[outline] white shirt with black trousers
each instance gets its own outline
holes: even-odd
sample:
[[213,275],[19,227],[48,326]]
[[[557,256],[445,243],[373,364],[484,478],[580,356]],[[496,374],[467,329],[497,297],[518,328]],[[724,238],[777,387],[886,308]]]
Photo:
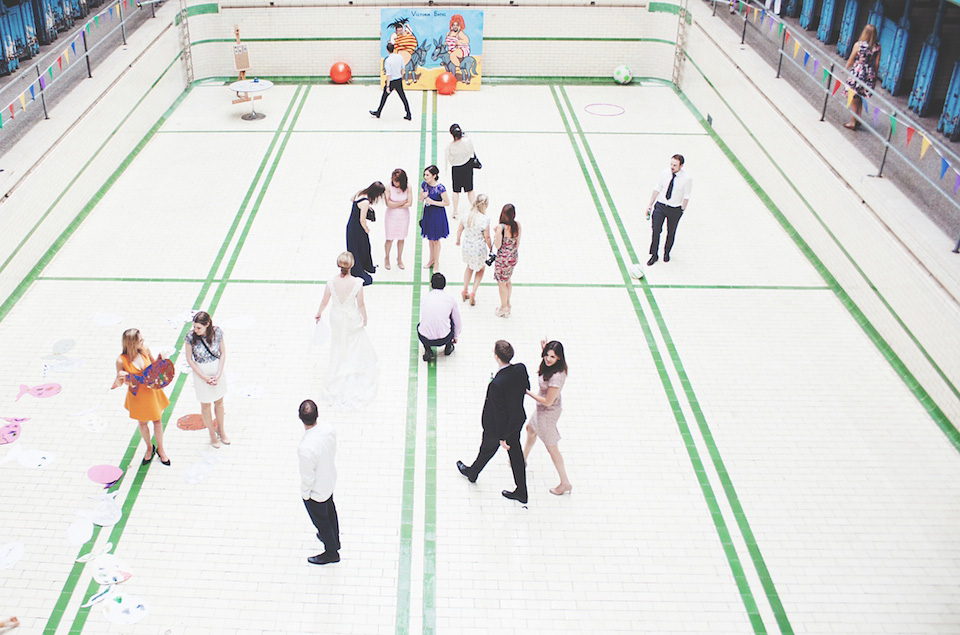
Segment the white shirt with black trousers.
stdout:
[[651,265],[658,260],[659,242],[664,219],[667,223],[667,233],[663,253],[665,262],[670,261],[670,253],[673,246],[678,223],[683,213],[683,202],[689,200],[692,189],[692,179],[682,167],[674,174],[669,167],[662,171],[657,181],[656,189],[658,193],[654,206],[652,221],[652,236],[649,253],[652,255],[647,265]]
[[335,556],[339,560],[338,552],[340,547],[338,517],[333,498],[333,492],[336,481],[335,457],[336,451],[336,435],[332,424],[318,419],[314,425],[306,429],[298,447],[298,451],[301,481],[301,496],[310,518],[317,530],[317,537],[323,542],[325,549],[324,555]]

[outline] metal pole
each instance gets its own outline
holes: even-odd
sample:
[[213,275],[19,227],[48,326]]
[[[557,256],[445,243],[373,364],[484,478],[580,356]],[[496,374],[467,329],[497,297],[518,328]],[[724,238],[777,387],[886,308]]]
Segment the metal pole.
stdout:
[[151,6],[152,18],[155,18],[155,4],[157,3],[151,3],[150,6]]
[[712,16],[716,18],[716,9],[718,0],[713,0],[712,5]]
[[780,78],[781,74],[781,70],[783,55],[785,44],[785,40],[787,32],[786,28],[785,23],[781,22],[781,25],[783,25],[783,32],[782,34],[781,43],[778,54],[778,62],[777,73],[776,77]]
[[829,99],[830,96],[829,79],[833,77],[834,63],[831,63],[830,70],[826,79],[827,84],[825,87],[825,96],[820,121],[824,121],[825,117],[825,114]]
[[954,253],[960,253],[960,236],[958,236],[958,240],[956,245],[955,248],[951,251]]
[[[892,138],[893,130],[892,124],[889,130],[887,139],[885,143],[883,156],[876,176],[879,178],[882,177],[882,171],[884,167],[890,145],[890,139]],[[893,117],[895,118],[896,114],[894,112]]]
[[[745,44],[745,34],[747,26],[747,18],[748,10],[743,12],[743,26],[741,40],[741,44]],[[741,5],[743,4],[741,1]]]
[[92,78],[91,68],[87,45],[86,32],[85,28],[81,30],[83,42],[84,51],[84,55],[86,60],[86,64],[88,72],[88,78]]
[[[49,118],[45,104],[45,99],[43,93],[43,89],[41,89],[40,92],[41,101],[44,113],[44,118],[49,120]],[[39,65],[35,66],[37,74],[38,79],[40,78],[41,74],[39,70]]]
[[120,20],[121,32],[123,45],[126,45],[124,21],[123,14],[122,10],[123,2],[118,2],[117,6],[118,8],[118,12]]

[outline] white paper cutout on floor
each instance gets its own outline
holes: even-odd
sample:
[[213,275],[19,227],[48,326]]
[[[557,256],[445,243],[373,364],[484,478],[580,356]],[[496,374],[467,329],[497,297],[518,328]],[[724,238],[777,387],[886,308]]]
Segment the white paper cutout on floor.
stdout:
[[100,501],[91,512],[87,516],[93,523],[102,527],[107,527],[115,524],[122,518],[122,509],[120,505],[116,500],[117,492],[92,496],[88,498],[98,499]]
[[237,317],[230,317],[219,321],[217,325],[226,330],[244,330],[253,327],[257,320],[251,316],[239,316]]
[[25,545],[20,542],[12,542],[0,545],[0,570],[11,568],[18,562],[25,552]]
[[112,586],[101,586],[101,588],[84,603],[80,608],[88,608],[97,604],[114,595],[114,591]]
[[20,465],[24,467],[37,469],[42,468],[51,463],[56,459],[55,454],[41,450],[24,449],[19,443],[11,448],[11,450],[0,462],[1,465],[15,458]]
[[234,395],[246,398],[260,398],[263,394],[264,390],[262,386],[252,385],[247,385],[231,384],[229,387],[229,392]]
[[47,398],[52,397],[61,392],[62,386],[56,383],[46,383],[31,387],[24,384],[20,384],[19,393],[16,398],[18,401],[23,395],[28,394],[37,398]]
[[[92,522],[89,518],[84,516],[77,519],[67,528],[67,539],[69,543],[74,546],[79,546],[84,544],[89,541],[93,534],[94,526]],[[81,512],[77,512],[79,517]]]
[[90,320],[95,324],[101,326],[114,326],[121,323],[123,319],[121,316],[104,312],[97,312],[89,316]]
[[99,433],[106,429],[108,425],[107,421],[95,413],[82,415],[77,422],[78,425],[85,430],[92,433]]
[[115,554],[106,553],[100,555],[95,558],[92,564],[93,570],[93,578],[99,585],[110,585],[124,582],[132,577],[129,566]]
[[184,323],[191,322],[194,316],[200,309],[192,309],[190,310],[186,310],[175,316],[166,318],[169,323],[178,328],[182,326]]
[[192,373],[192,369],[185,357],[180,357],[175,365],[175,369],[182,374],[188,374]]
[[83,359],[78,357],[72,358],[64,358],[57,360],[50,361],[43,364],[42,372],[42,376],[46,377],[50,373],[64,373],[75,372],[81,369],[83,365]]
[[168,345],[167,346],[163,346],[157,349],[156,354],[158,357],[162,357],[166,359],[170,359],[177,351],[177,347]]
[[114,547],[113,542],[106,542],[101,548],[92,550],[92,551],[76,558],[75,562],[82,563],[90,562],[102,554],[110,553]]
[[14,442],[21,435],[21,427],[19,423],[7,423],[0,427],[0,446]]
[[64,355],[65,354],[74,348],[76,344],[75,340],[69,339],[60,340],[53,344],[52,349],[54,354]]
[[213,470],[215,464],[223,462],[225,460],[211,452],[205,451],[201,451],[202,460],[191,465],[184,471],[184,481],[189,484],[199,484],[206,480]]
[[145,603],[135,596],[119,593],[113,586],[113,593],[102,603],[104,616],[109,621],[116,624],[129,625],[137,623],[144,619],[148,613],[148,609]]

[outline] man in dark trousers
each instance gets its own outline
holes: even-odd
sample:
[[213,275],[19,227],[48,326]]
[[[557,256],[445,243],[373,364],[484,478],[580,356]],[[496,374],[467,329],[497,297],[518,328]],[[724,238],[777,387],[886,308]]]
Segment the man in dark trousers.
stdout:
[[319,565],[340,562],[339,550],[340,546],[338,517],[333,498],[333,492],[336,481],[336,472],[334,462],[336,450],[336,436],[332,426],[326,421],[318,421],[318,412],[316,404],[311,400],[306,400],[301,403],[298,415],[306,430],[298,447],[301,480],[301,497],[312,522],[317,529],[317,536],[324,544],[324,552],[308,558],[309,563]]
[[526,504],[528,500],[525,472],[525,464],[520,443],[520,432],[526,418],[523,404],[525,393],[530,387],[527,370],[522,363],[510,364],[515,351],[508,341],[499,340],[495,344],[494,353],[499,369],[488,385],[482,416],[482,440],[478,455],[472,465],[468,466],[457,460],[458,471],[472,483],[476,481],[479,474],[501,446],[507,450],[516,486],[514,491],[502,490],[502,496]]
[[658,261],[659,241],[665,219],[667,224],[667,234],[664,249],[664,262],[669,262],[679,221],[688,205],[692,186],[692,179],[683,168],[685,158],[679,154],[671,156],[670,167],[662,171],[652,193],[646,213],[647,220],[652,217],[652,239],[649,251],[651,255],[647,263],[648,267],[653,265]]
[[404,119],[411,120],[411,113],[409,105],[403,89],[402,74],[404,65],[402,56],[396,52],[393,44],[389,42],[386,46],[388,54],[383,63],[384,71],[386,78],[386,83],[384,87],[380,104],[377,110],[372,110],[368,112],[375,117],[379,118],[388,97],[391,92],[397,92],[401,100],[406,111]]

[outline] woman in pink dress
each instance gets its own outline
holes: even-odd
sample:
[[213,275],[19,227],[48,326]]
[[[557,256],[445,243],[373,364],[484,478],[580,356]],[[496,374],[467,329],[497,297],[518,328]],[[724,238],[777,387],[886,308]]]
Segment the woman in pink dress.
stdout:
[[400,269],[405,269],[402,259],[404,243],[409,228],[410,208],[412,204],[412,195],[408,185],[408,179],[404,170],[397,168],[392,173],[388,194],[386,198],[385,227],[385,269],[391,269],[390,256],[393,241],[397,240],[397,264]]
[[521,230],[520,225],[515,221],[516,214],[515,205],[507,203],[502,209],[499,222],[494,231],[494,243],[493,248],[496,253],[494,272],[494,278],[498,284],[501,301],[501,306],[496,309],[495,316],[508,318],[511,312],[512,274],[518,259],[518,252]]
[[558,496],[573,491],[565,470],[564,461],[557,446],[561,437],[556,426],[562,411],[561,391],[566,379],[568,370],[562,344],[558,341],[547,342],[544,338],[541,342],[542,352],[542,360],[538,372],[538,394],[527,390],[526,394],[537,402],[536,409],[527,426],[527,437],[523,450],[525,464],[538,437],[542,440],[559,474],[560,484],[548,491]]

